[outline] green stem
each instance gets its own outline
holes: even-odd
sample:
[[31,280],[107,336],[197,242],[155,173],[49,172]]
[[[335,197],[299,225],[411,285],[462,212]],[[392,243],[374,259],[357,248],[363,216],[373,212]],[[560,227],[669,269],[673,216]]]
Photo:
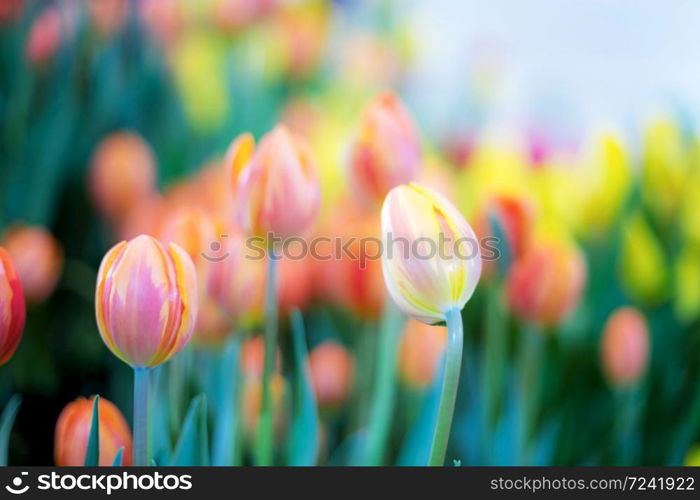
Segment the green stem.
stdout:
[[391,299],[387,298],[385,302],[385,308],[380,327],[375,369],[374,389],[371,402],[367,432],[367,444],[364,465],[377,466],[382,464],[391,422],[391,417],[394,409],[396,386],[397,346],[401,329],[398,325],[400,314]]
[[456,399],[462,359],[463,337],[463,329],[461,311],[456,308],[447,312],[446,319],[448,333],[447,337],[446,356],[444,367],[443,381],[438,410],[438,414],[430,453],[429,466],[440,466],[444,464]]
[[543,332],[536,325],[527,325],[523,330],[524,338],[521,347],[520,374],[520,400],[521,408],[520,465],[529,465],[531,461],[530,443],[537,429],[537,421],[541,403],[542,393],[541,381],[544,350],[544,343]]
[[149,375],[150,369],[146,367],[134,367],[134,417],[133,422],[134,432],[133,451],[134,455],[133,460],[135,466],[144,466],[149,465],[148,448],[148,408],[149,386]]
[[266,466],[272,465],[273,459],[274,429],[274,414],[272,406],[271,380],[274,369],[277,344],[278,315],[277,306],[277,261],[274,256],[271,242],[268,246],[268,263],[265,303],[264,358],[264,364],[262,386],[262,401],[260,418],[258,424],[256,454],[257,465]]

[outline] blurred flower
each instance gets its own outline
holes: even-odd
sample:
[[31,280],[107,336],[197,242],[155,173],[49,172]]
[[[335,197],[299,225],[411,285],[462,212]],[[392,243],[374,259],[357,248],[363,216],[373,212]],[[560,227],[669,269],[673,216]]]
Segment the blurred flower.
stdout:
[[678,318],[685,322],[690,322],[696,320],[700,315],[700,249],[694,245],[686,244],[682,248],[680,253],[676,260],[674,267],[674,283],[675,287],[674,300],[674,310]]
[[0,2],[0,25],[13,21],[17,19],[21,16],[25,1],[23,0],[5,0],[2,2]]
[[[244,427],[248,436],[255,436],[257,425],[260,415],[262,404],[262,377],[246,377],[243,384],[242,405]],[[278,373],[274,373],[270,379],[270,383],[272,398],[272,407],[276,432],[280,432],[284,422],[284,406],[287,390],[286,382],[283,376]]]
[[132,205],[126,209],[118,224],[117,236],[121,240],[130,240],[141,234],[156,235],[160,233],[162,223],[165,217],[167,204],[161,195],[157,193],[154,193],[149,196],[134,201]]
[[620,280],[627,293],[637,301],[647,304],[653,304],[663,300],[667,292],[668,271],[663,249],[659,240],[640,212],[629,217],[622,226],[622,238],[619,262]]
[[140,15],[144,23],[155,38],[167,49],[172,48],[182,33],[185,19],[183,15],[181,1],[177,0],[161,1],[163,0],[140,0],[138,5]]
[[24,291],[27,301],[36,303],[41,302],[49,296],[55,287],[61,271],[63,259],[63,252],[57,240],[45,229],[38,226],[18,226],[11,227],[4,237],[3,244],[15,263]]
[[155,160],[150,148],[139,135],[126,131],[111,134],[101,141],[93,155],[90,176],[90,189],[94,202],[105,217],[111,221],[119,223],[134,205],[138,205],[142,200],[148,199],[155,193],[156,171]]
[[393,188],[386,197],[381,214],[381,224],[383,245],[382,264],[385,283],[390,295],[405,314],[427,323],[435,323],[445,320],[445,314],[455,308],[462,309],[471,296],[478,282],[481,271],[481,261],[478,242],[471,228],[459,211],[446,199],[431,189],[413,183]]
[[365,109],[360,128],[352,148],[349,170],[349,177],[354,189],[360,197],[379,203],[393,187],[410,182],[416,178],[421,164],[420,143],[413,123],[408,111],[397,97],[390,93],[382,93],[375,97]]
[[317,216],[320,202],[320,189],[318,172],[309,147],[303,139],[294,136],[283,126],[278,126],[262,139],[249,161],[240,160],[244,165],[236,177],[237,181],[237,200],[242,227],[251,235],[266,237],[270,233],[281,238],[301,235],[310,229]]
[[[88,399],[81,397],[66,405],[59,416],[55,429],[54,458],[56,466],[83,466],[87,449],[92,422],[92,416],[94,396]],[[122,465],[127,466],[132,465],[132,439],[130,430],[124,417],[117,407],[112,402],[100,397],[98,414],[99,420],[99,466],[111,466],[119,449],[123,447]]]
[[404,63],[398,50],[392,45],[391,41],[371,33],[361,33],[344,42],[344,51],[341,55],[342,60],[339,68],[342,72],[340,78],[351,82],[361,88],[368,88],[389,87],[393,86],[398,82],[399,76],[404,68]]
[[540,325],[549,326],[559,323],[577,306],[586,281],[586,264],[582,254],[572,243],[553,239],[534,243],[530,250],[512,265],[507,281],[507,292],[509,305],[513,313],[526,320]]
[[681,199],[690,167],[690,157],[686,148],[681,131],[675,121],[669,117],[657,117],[649,123],[644,133],[643,152],[642,185],[642,193],[645,201],[663,221],[668,221],[675,213]]
[[173,62],[175,79],[187,116],[195,129],[207,131],[214,130],[221,126],[230,111],[230,102],[225,77],[224,66],[225,52],[220,40],[211,32],[202,29],[188,32],[178,41],[174,51]]
[[271,12],[277,3],[277,0],[214,0],[212,8],[213,21],[215,25],[225,32],[230,33],[235,33],[246,27],[255,21],[260,19]]
[[309,355],[308,363],[312,385],[319,408],[335,408],[343,404],[348,397],[352,387],[354,372],[354,361],[348,350],[338,343],[333,341],[326,341],[312,349]]
[[153,237],[141,235],[128,242],[124,241],[114,246],[103,258],[98,274],[95,301],[97,323],[103,341],[117,357],[133,367],[154,367],[166,361],[184,347],[189,340],[196,320],[198,307],[197,280],[193,263],[185,251],[173,242],[166,248]]
[[[486,238],[499,238],[498,242],[491,243],[490,248],[494,248],[493,243],[497,243],[499,249],[507,249],[508,255],[501,255],[501,258],[507,258],[511,262],[523,256],[531,246],[535,222],[533,205],[523,196],[515,196],[501,195],[492,197],[486,204],[477,218],[477,222],[475,226],[476,233],[482,246],[482,255]],[[484,260],[483,276],[491,276],[497,263],[492,260]]]
[[221,306],[230,319],[233,328],[244,329],[252,327],[260,323],[263,315],[265,285],[266,277],[266,266],[264,260],[257,258],[250,258],[246,251],[244,238],[240,233],[230,229],[221,235],[221,240],[213,241],[206,253],[209,261],[210,289],[212,296]]
[[279,278],[277,282],[278,307],[281,312],[288,312],[294,308],[305,310],[310,304],[312,298],[313,288],[312,273],[311,275],[312,264],[309,255],[302,258],[291,258],[283,257],[278,261],[279,267]]
[[321,119],[320,112],[309,99],[298,97],[288,101],[282,111],[282,117],[281,122],[288,127],[291,132],[300,136],[308,140],[312,139],[319,126]]
[[4,248],[0,247],[0,367],[8,362],[16,350],[21,338],[25,323],[26,312],[24,295],[19,276],[9,254]]
[[125,24],[127,18],[128,4],[128,0],[90,0],[87,4],[89,14],[92,21],[95,25],[102,36],[108,37],[122,28]]
[[60,47],[62,35],[62,26],[61,15],[58,8],[54,6],[48,6],[34,21],[28,35],[25,49],[27,58],[32,65],[40,65],[45,63],[51,59]]
[[627,151],[619,138],[609,132],[598,137],[591,153],[580,173],[581,181],[578,185],[583,194],[583,224],[588,232],[599,233],[606,231],[619,214],[631,186],[631,169]]
[[[251,378],[262,377],[263,371],[265,346],[263,336],[254,336],[245,340],[242,346],[240,355],[241,371],[245,377]],[[277,348],[275,372],[281,371],[281,351]]]
[[195,266],[199,288],[199,295],[202,300],[208,289],[209,273],[211,267],[209,259],[205,257],[205,253],[217,237],[215,226],[207,215],[202,210],[186,206],[179,206],[165,214],[159,235],[159,239],[165,244],[173,242],[180,246],[188,254]]
[[218,347],[228,336],[232,331],[232,324],[230,319],[218,302],[210,297],[205,297],[200,305],[193,335],[193,341],[201,346]]
[[409,320],[405,326],[399,350],[399,373],[402,381],[409,386],[421,389],[429,386],[433,381],[439,367],[446,343],[446,328],[433,326],[414,320]]
[[603,368],[610,382],[617,386],[626,386],[635,382],[643,373],[647,365],[649,346],[649,333],[647,323],[643,315],[637,310],[631,307],[622,307],[615,310],[608,319],[604,328],[601,346],[601,359]]

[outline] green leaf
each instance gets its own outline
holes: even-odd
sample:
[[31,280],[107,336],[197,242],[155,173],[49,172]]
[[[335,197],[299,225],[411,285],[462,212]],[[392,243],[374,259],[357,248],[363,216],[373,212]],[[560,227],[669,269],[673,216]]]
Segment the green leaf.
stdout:
[[122,464],[122,459],[124,448],[125,447],[120,447],[116,454],[115,455],[113,462],[113,466],[121,466]]
[[231,466],[240,464],[240,425],[240,416],[238,410],[241,406],[237,404],[239,400],[239,380],[240,376],[239,363],[240,341],[239,337],[234,337],[224,351],[218,364],[219,378],[221,385],[219,392],[218,408],[216,410],[216,416],[212,446],[212,466]]
[[178,441],[170,460],[170,465],[185,466],[207,466],[209,461],[206,404],[206,395],[200,394],[192,400],[186,415]]
[[95,395],[93,402],[93,409],[92,413],[91,426],[84,464],[86,466],[99,466],[99,395]]
[[6,466],[8,462],[9,443],[11,430],[21,402],[21,397],[18,395],[13,395],[6,405],[0,418],[0,466]]
[[307,360],[308,358],[303,319],[299,310],[294,309],[291,316],[296,378],[295,389],[295,410],[291,428],[288,446],[288,464],[294,466],[310,466],[315,465],[318,453],[319,439],[319,426],[317,406],[311,383]]

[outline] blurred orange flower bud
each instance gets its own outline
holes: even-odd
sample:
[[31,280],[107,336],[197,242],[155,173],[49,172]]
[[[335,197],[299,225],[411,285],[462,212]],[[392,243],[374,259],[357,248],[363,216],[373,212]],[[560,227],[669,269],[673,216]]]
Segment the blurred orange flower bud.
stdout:
[[171,49],[184,28],[184,18],[180,1],[144,0],[139,1],[139,13],[145,25],[156,39],[167,49]]
[[[241,370],[245,377],[262,377],[263,372],[265,347],[263,336],[256,336],[248,339],[242,345],[240,354]],[[276,371],[281,371],[281,353],[278,347],[276,358]]]
[[310,149],[304,140],[294,136],[283,126],[278,126],[263,138],[248,161],[245,156],[250,154],[250,143],[246,141],[228,165],[233,165],[233,174],[237,187],[237,205],[239,209],[241,226],[251,235],[266,237],[270,233],[282,239],[303,234],[310,229],[317,216],[320,202],[320,183],[317,169]]
[[57,240],[45,229],[37,226],[13,226],[4,237],[4,245],[14,262],[22,283],[26,299],[30,302],[41,302],[49,296],[55,287],[61,271],[63,258],[63,252]]
[[219,346],[228,336],[232,332],[232,328],[230,319],[218,302],[211,297],[207,297],[201,302],[193,335],[193,341],[200,345],[215,347]]
[[281,312],[288,312],[294,308],[305,310],[309,305],[312,298],[313,289],[312,272],[311,274],[312,264],[309,256],[301,258],[282,257],[279,261],[279,278],[277,282],[278,307]]
[[513,313],[528,321],[545,326],[551,326],[561,321],[577,306],[586,281],[586,263],[580,251],[572,244],[551,241],[537,243],[522,257],[513,263],[507,281],[507,291],[509,304]]
[[308,363],[312,385],[319,408],[334,408],[340,406],[348,397],[352,388],[354,373],[354,360],[346,348],[334,341],[326,341],[313,349],[309,355]]
[[92,21],[96,26],[101,35],[105,36],[109,36],[122,28],[126,22],[128,6],[128,0],[93,0],[87,3],[88,12]]
[[[495,248],[493,243],[497,243],[500,249],[505,243],[509,253],[508,257],[511,262],[523,256],[531,245],[534,226],[534,208],[528,201],[521,197],[503,195],[490,198],[477,219],[475,230],[482,246],[482,255],[486,256],[484,248],[484,239],[496,237],[505,239],[504,243],[494,242],[489,245],[491,251]],[[484,258],[484,276],[492,275],[496,262]],[[498,229],[494,228],[493,222],[498,223]],[[503,234],[496,234],[497,231]]]
[[359,196],[380,204],[389,190],[396,186],[410,182],[416,178],[421,164],[420,143],[409,113],[397,96],[391,93],[382,93],[373,99],[365,110],[357,137],[352,148],[349,170],[350,181]]
[[221,306],[230,319],[234,328],[249,328],[258,324],[261,320],[263,315],[266,274],[266,266],[263,260],[248,253],[245,247],[245,239],[239,232],[230,229],[220,234],[218,239],[212,242],[206,252],[208,262],[210,280],[209,287],[211,295]]
[[161,195],[157,193],[153,194],[142,199],[138,200],[134,200],[134,204],[128,208],[118,225],[118,232],[119,239],[130,240],[141,234],[157,235],[162,231],[161,226],[167,212],[166,203]]
[[417,320],[409,320],[404,330],[399,351],[399,374],[402,381],[408,386],[421,389],[429,386],[432,382],[438,369],[446,345],[446,327],[428,325]]
[[150,198],[155,193],[156,170],[154,157],[150,148],[139,135],[131,132],[116,132],[106,137],[98,146],[93,156],[90,177],[90,190],[94,201],[101,213],[112,222],[120,222],[132,206],[137,204],[142,200]]
[[51,6],[43,11],[35,20],[31,26],[25,48],[27,57],[30,63],[34,65],[44,64],[52,58],[59,48],[61,42],[62,32],[62,26],[61,15],[57,7]]
[[[247,377],[244,381],[242,398],[244,427],[248,436],[255,435],[262,404],[262,377]],[[284,401],[286,393],[286,382],[283,376],[276,372],[270,380],[272,397],[272,406],[276,431],[280,431],[284,422]]]
[[[55,429],[54,458],[56,466],[83,466],[87,449],[92,421],[92,415],[94,396],[88,399],[81,397],[66,405],[59,416]],[[122,465],[128,466],[132,465],[132,439],[130,430],[124,417],[117,407],[112,402],[100,397],[98,414],[99,418],[99,466],[112,466],[116,454],[120,448],[124,448],[122,456]]]
[[0,367],[8,362],[16,350],[21,338],[25,323],[26,312],[24,295],[21,282],[10,256],[4,248],[0,247]]
[[167,249],[153,237],[141,235],[128,242],[124,241],[114,246],[103,258],[98,274],[95,301],[97,323],[102,339],[111,351],[120,359],[133,367],[154,367],[166,361],[184,347],[190,339],[197,316],[198,306],[197,279],[193,263],[185,251],[174,243],[169,244]]
[[615,310],[607,320],[603,333],[601,347],[601,360],[603,368],[610,382],[617,386],[625,386],[634,383],[643,373],[646,368],[649,355],[649,332],[647,323],[644,317],[637,309],[630,307],[622,307]]

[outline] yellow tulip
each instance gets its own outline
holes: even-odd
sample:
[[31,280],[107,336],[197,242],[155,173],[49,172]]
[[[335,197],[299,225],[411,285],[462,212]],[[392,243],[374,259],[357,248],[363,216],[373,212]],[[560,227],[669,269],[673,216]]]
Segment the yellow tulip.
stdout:
[[665,296],[666,292],[667,276],[666,263],[662,247],[656,236],[641,214],[638,213],[629,218],[623,226],[622,241],[622,247],[620,256],[619,267],[621,281],[626,290],[634,299],[646,304],[659,303]]

